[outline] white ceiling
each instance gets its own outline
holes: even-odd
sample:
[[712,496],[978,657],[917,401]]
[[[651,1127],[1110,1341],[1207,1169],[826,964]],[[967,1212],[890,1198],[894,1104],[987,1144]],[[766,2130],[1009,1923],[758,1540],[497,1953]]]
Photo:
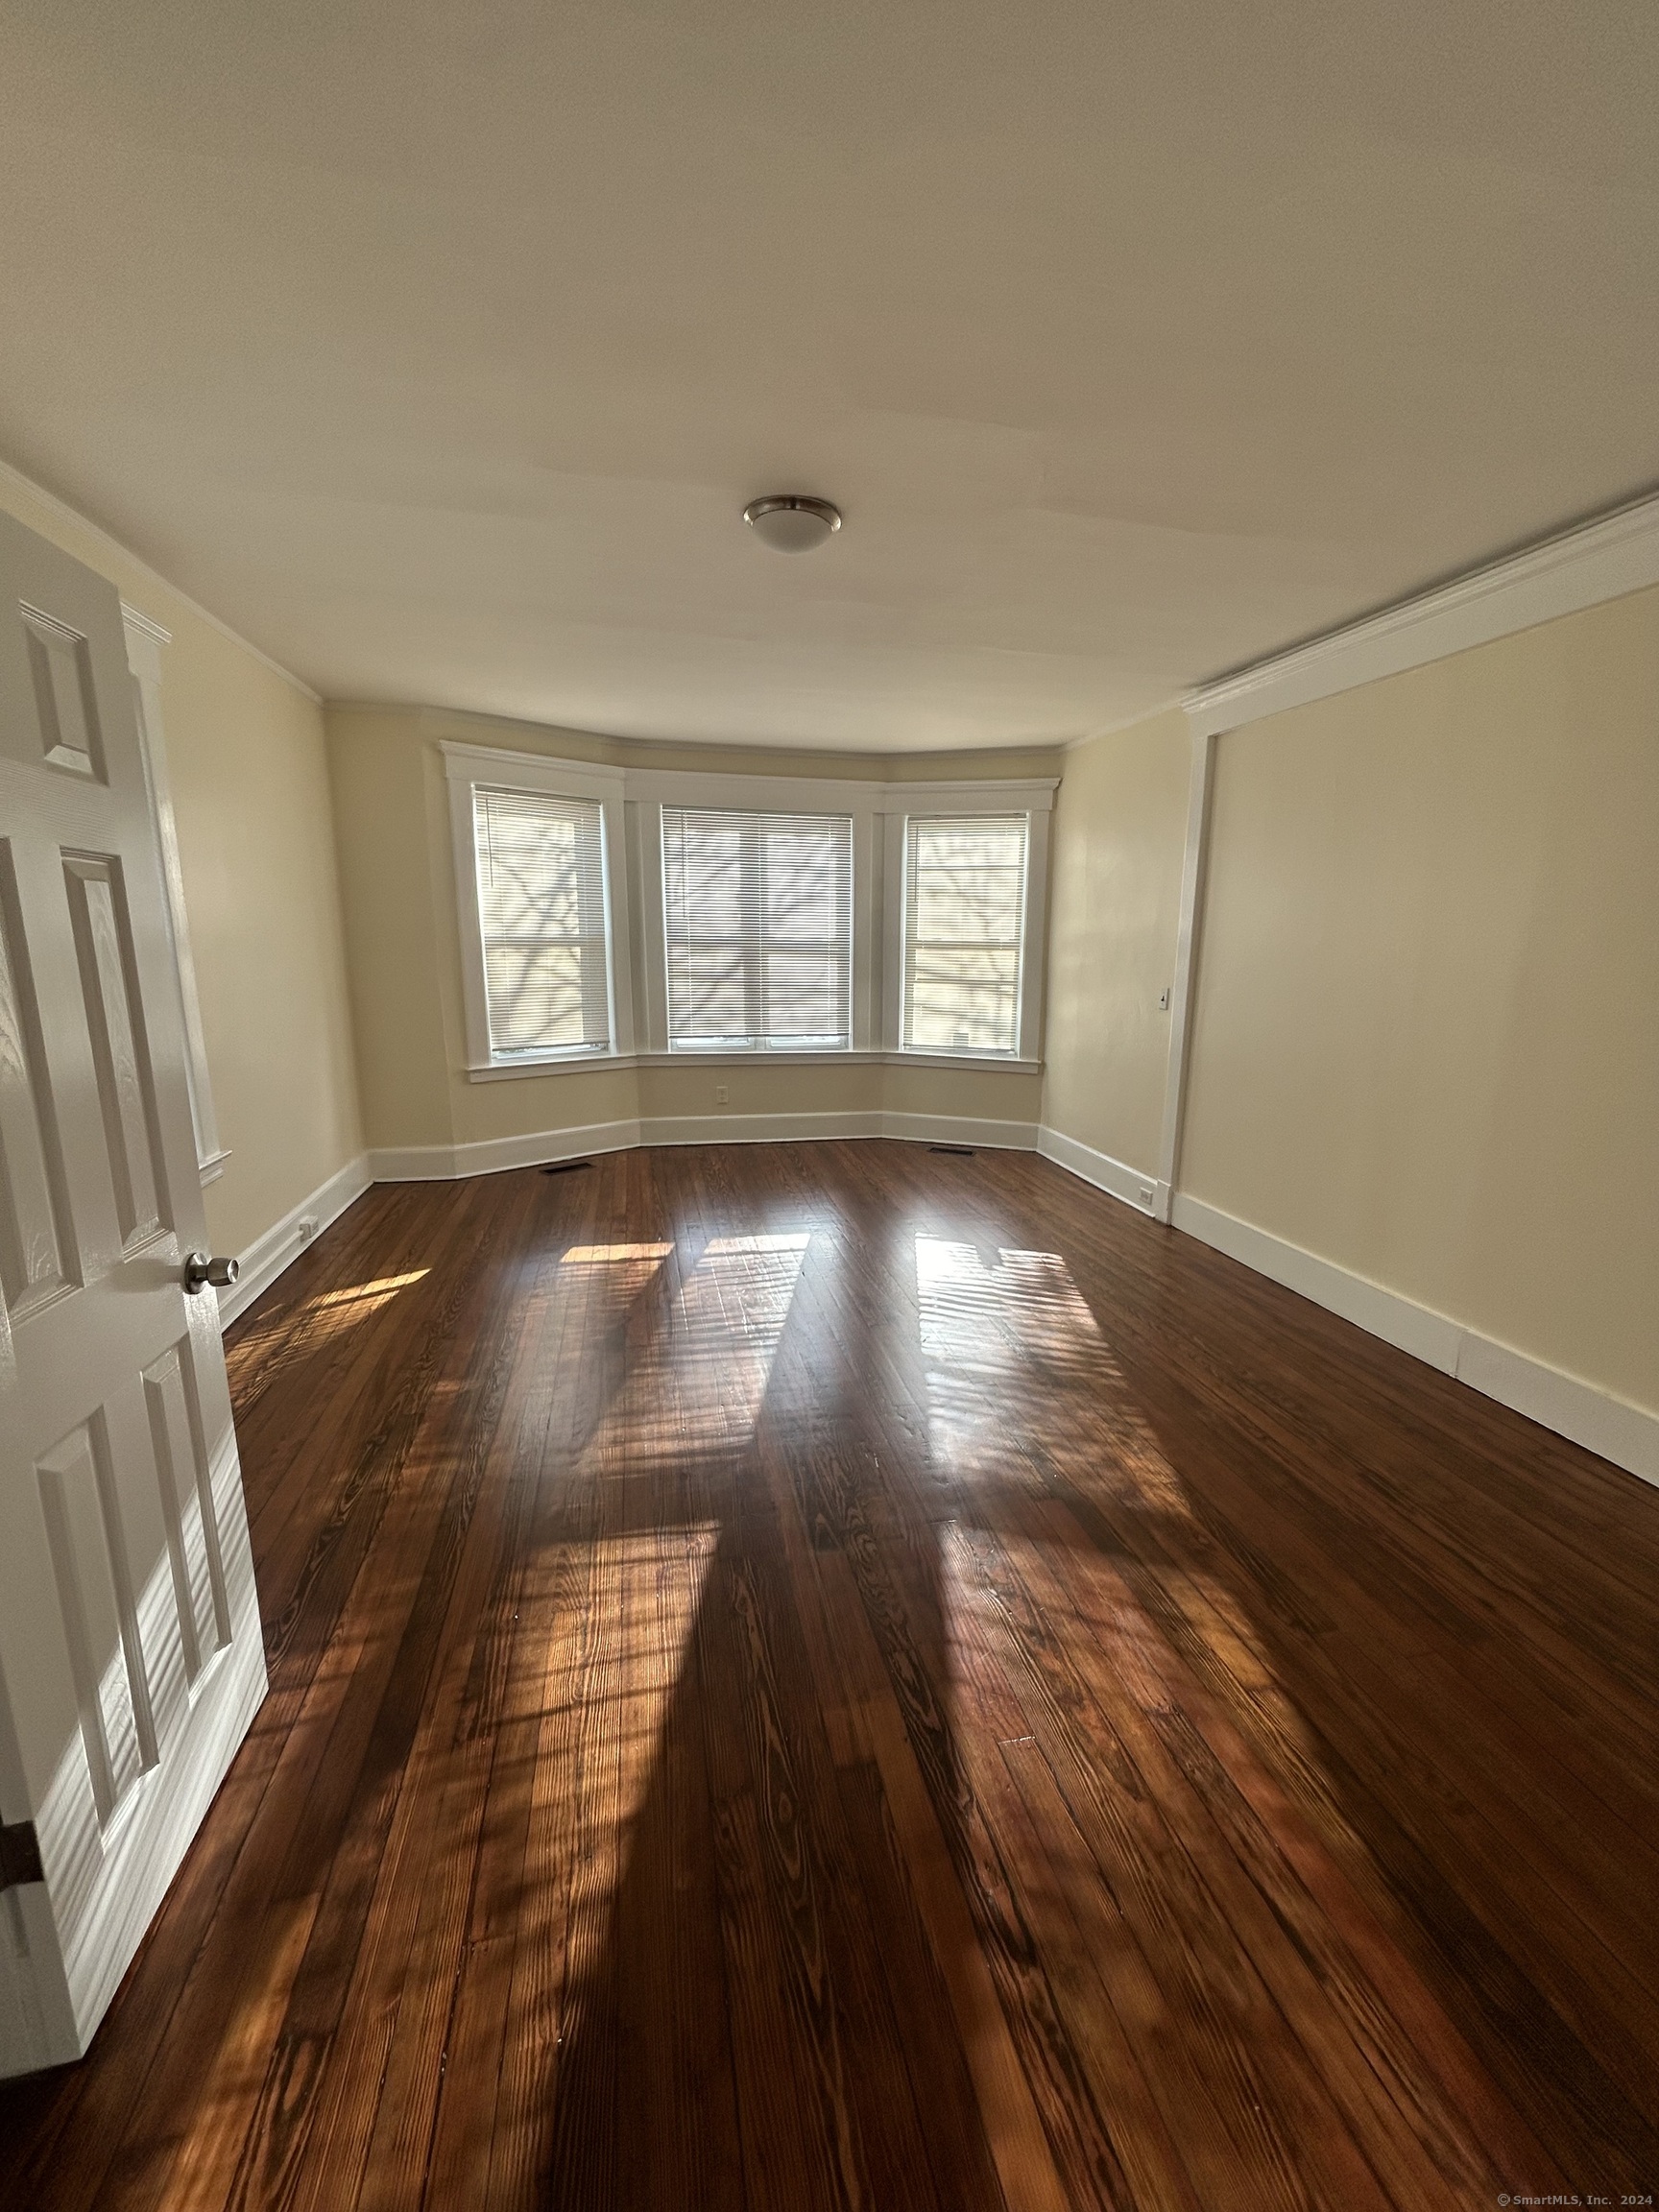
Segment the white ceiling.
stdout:
[[[328,696],[429,701],[635,734],[915,748],[1068,738],[1121,721],[1180,690],[1659,480],[1659,11],[1650,0],[1195,0],[1122,6],[1106,0],[8,0],[0,23],[0,448]],[[836,498],[847,525],[824,551],[794,561],[767,553],[738,520],[748,497],[778,489]]]

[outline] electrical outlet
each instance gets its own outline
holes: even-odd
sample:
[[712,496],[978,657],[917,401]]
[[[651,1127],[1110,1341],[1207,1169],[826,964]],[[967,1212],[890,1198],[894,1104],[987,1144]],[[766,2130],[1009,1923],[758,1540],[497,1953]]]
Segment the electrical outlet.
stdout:
[[715,1094],[716,1103],[722,1105],[727,1104],[729,1099],[729,1091],[727,1085],[716,1086]]
[[1141,1201],[1149,1207],[1153,1202],[1155,1194],[1153,1186],[1140,1186],[1140,1192]]

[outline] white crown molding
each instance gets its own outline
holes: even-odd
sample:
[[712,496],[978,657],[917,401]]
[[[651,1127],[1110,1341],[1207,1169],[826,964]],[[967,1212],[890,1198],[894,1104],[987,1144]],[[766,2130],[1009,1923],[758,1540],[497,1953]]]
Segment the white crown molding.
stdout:
[[[884,750],[822,743],[804,744],[748,736],[653,737],[493,713],[480,709],[392,698],[340,694],[325,700],[329,712],[389,715],[416,722],[421,733],[439,743],[489,744],[475,733],[496,733],[509,752],[532,739],[547,740],[550,750],[538,755],[625,767],[635,774],[771,776],[787,782],[857,780],[926,789],[983,781],[960,765],[982,757],[1006,764],[1030,760],[1031,774],[1007,780],[1015,783],[1057,781],[1058,758],[1074,740],[1024,740],[917,750],[913,746]],[[682,766],[679,759],[688,753],[704,763],[714,755],[801,759],[801,769]],[[572,743],[607,748],[607,757],[562,752]],[[948,776],[929,773],[925,764],[942,759],[953,763]],[[1179,695],[1166,704],[1179,709]]]
[[1659,584],[1659,496],[1649,496],[1342,629],[1191,692],[1184,704],[1192,749],[1158,1188],[1161,1218],[1166,1218],[1178,1172],[1210,836],[1210,797],[1215,743],[1225,733],[1274,714],[1415,668],[1575,612]]
[[162,681],[162,647],[171,642],[171,633],[122,601],[121,608],[129,671],[142,685],[149,685],[158,690]]
[[172,632],[123,599],[120,608],[126,629],[161,645],[172,643]]
[[1195,733],[1212,735],[1410,669],[1659,583],[1659,495],[1650,495],[1293,649],[1191,690],[1182,704]]
[[875,802],[875,811],[889,813],[906,812],[924,816],[937,814],[1022,812],[1041,815],[1052,812],[1060,781],[1058,777],[1019,780],[994,779],[927,782],[893,783],[875,787],[885,795]]
[[[156,570],[112,534],[7,461],[0,459],[0,486],[16,489],[62,522],[87,534],[93,541],[132,566],[214,630],[254,659],[321,709],[324,697],[293,672]],[[140,624],[160,643],[171,643],[171,633],[124,603],[122,611],[130,625]]]
[[541,790],[567,790],[574,795],[623,796],[632,801],[668,805],[754,807],[758,805],[781,811],[807,810],[889,813],[917,811],[987,812],[1009,809],[1038,813],[1051,811],[1059,777],[961,779],[928,781],[778,775],[775,769],[709,771],[648,765],[622,765],[485,746],[445,736],[436,740],[449,782],[486,781],[494,777]]
[[617,798],[624,794],[628,773],[618,766],[479,746],[450,739],[439,739],[437,748],[444,758],[445,780],[453,783],[488,782],[493,779],[560,796]]

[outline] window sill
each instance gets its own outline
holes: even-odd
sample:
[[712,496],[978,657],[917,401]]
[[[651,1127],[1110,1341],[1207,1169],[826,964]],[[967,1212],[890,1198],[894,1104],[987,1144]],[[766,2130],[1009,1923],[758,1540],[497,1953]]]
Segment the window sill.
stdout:
[[889,1066],[966,1069],[975,1071],[1004,1071],[1030,1075],[1041,1073],[1044,1064],[1041,1058],[1023,1058],[1017,1055],[915,1048],[906,1048],[882,1053],[879,1057]]
[[530,1055],[469,1066],[464,1070],[469,1081],[481,1082],[569,1072],[598,1070],[631,1067],[635,1064],[634,1055],[610,1052],[577,1051]]
[[588,1055],[560,1055],[466,1068],[464,1073],[470,1083],[536,1077],[577,1071],[756,1066],[879,1066],[1034,1075],[1042,1072],[1043,1060],[1001,1055],[893,1049],[825,1049],[798,1051],[740,1049],[649,1051]]

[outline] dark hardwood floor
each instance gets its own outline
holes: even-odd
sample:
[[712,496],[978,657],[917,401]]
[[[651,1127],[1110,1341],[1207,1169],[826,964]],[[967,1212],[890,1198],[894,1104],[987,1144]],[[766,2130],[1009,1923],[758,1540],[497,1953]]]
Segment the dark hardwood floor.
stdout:
[[373,1190],[228,1335],[271,1670],[272,1695],[85,2063],[0,2091],[0,2200],[9,2207],[567,2208],[913,2208],[917,2212],[1480,2206],[1530,2194],[1659,2195],[1659,1494],[1036,1159],[864,1143],[629,1152],[574,1171]]

